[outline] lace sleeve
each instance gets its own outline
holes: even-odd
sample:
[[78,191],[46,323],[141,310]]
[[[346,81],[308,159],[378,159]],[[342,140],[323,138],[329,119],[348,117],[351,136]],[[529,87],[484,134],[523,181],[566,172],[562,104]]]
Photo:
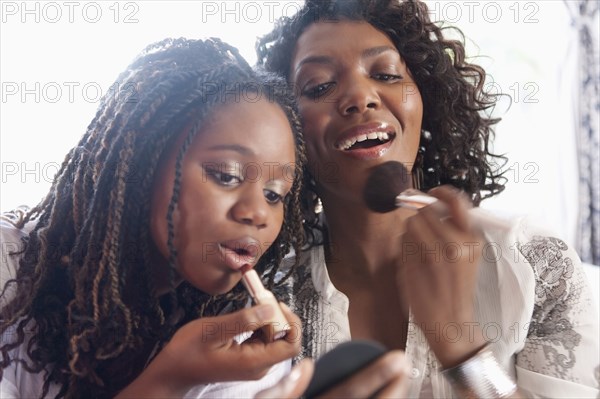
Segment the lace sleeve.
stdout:
[[519,251],[531,266],[535,277],[535,285],[533,315],[529,326],[524,348],[517,356],[516,361],[517,367],[525,370],[523,374],[532,377],[528,388],[539,387],[541,392],[554,392],[553,397],[561,396],[560,392],[568,393],[571,398],[598,394],[600,363],[598,322],[599,314],[586,278],[585,272],[577,255],[563,240],[551,237],[534,236],[531,240],[518,246]]

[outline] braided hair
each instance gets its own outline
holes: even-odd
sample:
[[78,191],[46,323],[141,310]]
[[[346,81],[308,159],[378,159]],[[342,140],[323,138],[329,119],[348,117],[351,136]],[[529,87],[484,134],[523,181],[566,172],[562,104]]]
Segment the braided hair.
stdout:
[[[420,188],[426,190],[444,184],[450,184],[468,193],[475,205],[503,190],[507,179],[498,171],[506,162],[505,157],[490,153],[490,142],[494,134],[493,127],[500,119],[489,116],[499,96],[484,90],[486,74],[482,67],[467,62],[465,57],[464,38],[459,29],[450,27],[442,28],[430,20],[427,5],[419,0],[306,0],[304,5],[293,17],[283,17],[277,21],[275,29],[257,41],[258,64],[289,79],[294,51],[298,39],[307,28],[316,22],[342,20],[365,21],[388,36],[406,63],[420,91],[423,102],[423,114],[422,131],[418,153],[413,170],[422,171]],[[312,178],[307,171],[304,200],[307,224],[319,225],[318,219],[312,210],[314,194],[310,191]],[[444,34],[447,28],[457,32],[461,40],[449,40]]]
[[[282,108],[291,124],[296,146],[295,180],[284,204],[284,222],[281,232],[256,267],[270,285],[274,285],[279,263],[292,246],[297,252],[303,244],[302,218],[299,204],[304,160],[304,146],[293,95],[283,80],[272,75],[253,71],[234,48],[216,39],[205,40],[167,39],[147,47],[116,80],[122,90],[116,95],[104,97],[95,116],[81,140],[66,156],[46,197],[35,207],[27,211],[19,210],[4,218],[20,229],[31,220],[36,225],[24,240],[16,277],[1,288],[0,331],[2,335],[0,373],[14,361],[30,372],[44,372],[43,398],[47,395],[51,382],[61,387],[58,397],[112,397],[137,377],[153,352],[167,341],[182,324],[195,318],[219,313],[229,303],[241,304],[247,297],[239,284],[229,293],[213,297],[184,282],[176,286],[171,270],[170,294],[159,297],[147,267],[151,264],[150,231],[150,194],[161,156],[176,142],[176,138],[191,121],[195,124],[178,153],[182,157],[208,115],[235,89],[267,95]],[[179,183],[175,181],[167,224],[172,227],[173,212],[179,196]],[[24,345],[29,360],[14,358],[9,352]],[[171,267],[173,271],[175,248],[170,241]],[[180,162],[176,167],[176,180],[182,175]],[[136,295],[125,292],[133,283]]]

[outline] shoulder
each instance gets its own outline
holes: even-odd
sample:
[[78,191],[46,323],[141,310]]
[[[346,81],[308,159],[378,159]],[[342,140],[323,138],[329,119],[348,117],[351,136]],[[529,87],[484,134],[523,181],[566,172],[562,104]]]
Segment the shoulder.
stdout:
[[[1,245],[0,250],[0,293],[8,281],[15,278],[19,265],[20,254],[24,247],[24,239],[35,226],[35,221],[29,222],[22,228],[16,227],[8,218],[0,217],[0,241]],[[1,308],[11,295],[10,289],[0,300],[0,306]]]
[[549,282],[562,278],[570,278],[577,274],[584,275],[575,269],[582,271],[581,262],[574,248],[559,235],[533,220],[527,217],[520,217],[510,220],[512,227],[509,231],[501,231],[489,229],[484,232],[487,242],[486,246],[495,250],[497,259],[503,259],[514,267],[525,268],[532,273],[537,281],[543,280]]

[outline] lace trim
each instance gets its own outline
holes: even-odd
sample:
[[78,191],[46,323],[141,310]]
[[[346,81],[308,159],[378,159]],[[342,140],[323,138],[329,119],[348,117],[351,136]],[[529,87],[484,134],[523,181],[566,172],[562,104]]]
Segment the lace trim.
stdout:
[[517,365],[532,371],[571,381],[578,382],[578,378],[574,375],[573,370],[576,360],[575,349],[580,345],[582,336],[574,329],[571,320],[577,319],[577,314],[583,305],[581,298],[581,292],[584,282],[580,274],[574,274],[573,260],[564,253],[568,248],[565,242],[557,238],[534,236],[530,242],[518,246],[520,252],[525,257],[532,267],[536,279],[534,310],[524,349],[517,357]]

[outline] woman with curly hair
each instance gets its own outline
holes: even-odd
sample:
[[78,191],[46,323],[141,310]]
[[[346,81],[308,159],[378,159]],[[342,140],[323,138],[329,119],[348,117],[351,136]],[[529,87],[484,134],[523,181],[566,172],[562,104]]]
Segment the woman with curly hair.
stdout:
[[[259,64],[287,78],[297,95],[307,149],[307,170],[303,200],[309,245],[295,260],[301,264],[290,280],[292,308],[304,322],[302,356],[318,358],[344,340],[373,339],[396,351],[405,351],[411,362],[408,397],[493,397],[542,396],[597,397],[599,373],[598,326],[591,295],[577,254],[566,244],[523,219],[513,220],[509,231],[472,225],[469,208],[502,191],[506,180],[495,166],[505,159],[489,151],[496,119],[490,115],[497,98],[484,90],[486,74],[482,68],[467,61],[462,40],[450,39],[447,31],[429,19],[427,4],[416,0],[308,0],[295,16],[281,18],[273,31],[258,41]],[[412,175],[413,186],[438,199],[436,204],[416,210],[401,207],[384,214],[369,209],[363,195],[372,170],[391,161],[401,162]],[[340,397],[395,396],[387,390],[402,378],[400,368],[391,369],[389,358],[383,357],[363,372],[328,393]]]
[[[268,375],[260,384],[244,384],[244,396],[262,389],[288,372],[290,358],[298,353],[300,344],[294,327],[285,338],[272,342],[257,333],[245,341],[237,335],[256,330],[275,313],[270,305],[246,307],[249,297],[240,282],[243,267],[254,266],[270,288],[279,283],[275,277],[283,257],[292,248],[299,252],[304,240],[299,201],[305,155],[293,94],[281,78],[253,71],[234,48],[216,39],[206,40],[168,39],[147,47],[116,81],[123,92],[105,97],[81,141],[68,153],[45,200],[31,210],[18,209],[1,217],[3,251],[0,299],[0,397],[198,397],[210,394],[214,382],[256,379]],[[219,387],[221,393],[232,396],[241,394],[233,384]],[[283,307],[288,322],[298,324],[298,319]]]

